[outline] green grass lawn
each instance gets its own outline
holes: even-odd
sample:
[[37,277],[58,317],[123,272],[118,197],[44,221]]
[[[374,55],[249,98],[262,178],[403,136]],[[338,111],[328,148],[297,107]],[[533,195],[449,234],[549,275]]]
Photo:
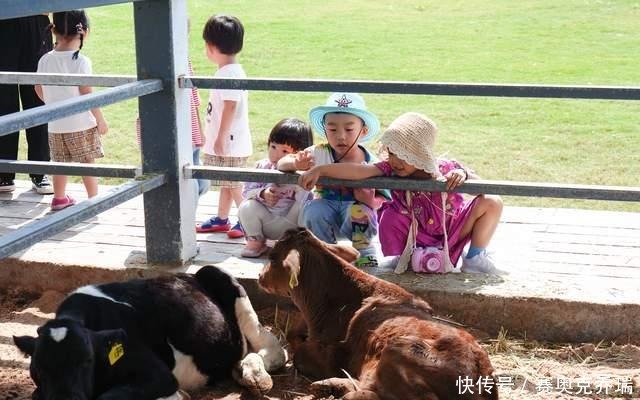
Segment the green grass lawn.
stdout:
[[[545,84],[594,85],[637,85],[640,80],[640,3],[636,0],[543,0],[519,2],[508,0],[482,1],[364,0],[311,2],[298,0],[222,1],[189,0],[191,23],[190,52],[197,75],[213,75],[215,68],[205,57],[200,31],[207,17],[218,12],[237,15],[245,25],[245,45],[239,59],[251,77],[279,77]],[[640,186],[640,102],[625,101],[559,100],[435,96],[365,95],[369,108],[379,116],[383,127],[404,111],[417,111],[429,115],[441,127],[437,152],[458,159],[487,179]],[[82,52],[92,58],[95,74],[135,74],[132,4],[88,9],[93,31]],[[250,119],[254,143],[254,160],[264,156],[266,136],[276,121],[291,115],[306,119],[309,108],[324,102],[327,93],[254,92],[250,92]],[[139,154],[133,130],[137,109],[136,100],[104,108],[111,129],[105,141],[106,158],[99,162],[139,164]],[[640,211],[640,204],[532,198],[507,198],[508,205],[599,208]],[[206,101],[207,91],[201,90],[201,98]]]

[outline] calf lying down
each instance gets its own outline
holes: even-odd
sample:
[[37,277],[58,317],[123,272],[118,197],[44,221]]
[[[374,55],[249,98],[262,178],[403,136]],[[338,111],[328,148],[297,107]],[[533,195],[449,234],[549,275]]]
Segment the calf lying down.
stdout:
[[39,400],[135,400],[149,400],[171,396],[178,399],[183,397],[178,389],[191,390],[220,380],[232,375],[241,384],[256,394],[266,393],[273,386],[269,373],[283,366],[286,361],[286,353],[275,337],[261,326],[242,286],[232,277],[215,267],[205,266],[192,276],[184,274],[148,279],[81,287],[69,295],[57,309],[56,317],[39,328],[37,337],[14,337],[15,344],[24,353],[31,356],[30,372],[36,388],[31,398]]
[[348,263],[357,257],[357,252],[351,248],[323,243],[307,230],[302,229],[287,231],[284,238],[276,244],[259,278],[259,285],[269,293],[289,297],[301,312],[307,331],[290,341],[294,353],[294,364],[299,371],[318,380],[311,386],[318,396],[341,396],[345,399],[420,400],[453,399],[498,399],[491,363],[486,352],[469,333],[434,319],[429,305],[398,286],[369,275]]

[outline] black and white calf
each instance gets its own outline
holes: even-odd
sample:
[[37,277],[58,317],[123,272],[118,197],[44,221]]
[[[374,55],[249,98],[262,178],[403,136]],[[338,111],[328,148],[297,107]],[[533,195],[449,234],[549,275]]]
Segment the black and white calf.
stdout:
[[71,293],[58,308],[55,318],[38,328],[38,337],[14,337],[15,345],[31,358],[30,372],[36,386],[32,398],[39,400],[100,400],[155,399],[170,396],[181,398],[180,389],[191,390],[233,375],[236,380],[256,394],[267,392],[273,386],[269,372],[284,366],[287,356],[276,337],[261,326],[243,287],[231,276],[213,266],[205,266],[192,276],[185,274],[82,287]]

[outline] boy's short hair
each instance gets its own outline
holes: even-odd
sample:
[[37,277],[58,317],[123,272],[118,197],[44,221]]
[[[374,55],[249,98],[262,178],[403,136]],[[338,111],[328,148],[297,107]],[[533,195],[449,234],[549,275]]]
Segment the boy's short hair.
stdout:
[[209,18],[204,27],[203,32],[203,39],[209,44],[216,46],[221,53],[228,55],[234,55],[238,53],[242,50],[243,45],[244,29],[242,24],[236,17],[228,15],[214,15]]
[[291,146],[294,151],[298,151],[303,150],[313,144],[313,135],[310,125],[296,118],[287,118],[278,122],[271,131],[266,144],[274,143],[279,144],[285,144]]

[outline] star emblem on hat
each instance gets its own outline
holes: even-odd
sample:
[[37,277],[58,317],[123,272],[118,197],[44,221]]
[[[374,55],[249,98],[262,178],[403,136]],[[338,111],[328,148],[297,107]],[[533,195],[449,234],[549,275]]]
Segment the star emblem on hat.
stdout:
[[352,100],[347,97],[347,96],[343,94],[341,98],[334,100],[337,103],[337,107],[341,107],[348,108],[350,103],[352,103]]

